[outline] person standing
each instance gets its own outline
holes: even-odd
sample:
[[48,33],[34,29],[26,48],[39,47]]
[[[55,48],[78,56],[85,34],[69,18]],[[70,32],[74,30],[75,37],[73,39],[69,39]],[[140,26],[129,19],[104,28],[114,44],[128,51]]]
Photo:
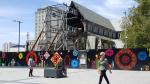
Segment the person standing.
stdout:
[[99,62],[99,66],[98,70],[100,74],[99,83],[100,84],[102,83],[103,76],[104,77],[107,83],[107,84],[111,84],[110,83],[106,74],[107,68],[111,74],[112,72],[111,71],[111,67],[109,66],[107,58],[105,58],[105,52],[101,52],[100,55],[101,56]]
[[15,66],[15,62],[16,63],[14,59],[14,57],[11,61],[11,66]]
[[29,77],[32,77],[33,76],[33,72],[34,62],[33,57],[30,57],[28,61],[28,65],[30,70],[29,71]]

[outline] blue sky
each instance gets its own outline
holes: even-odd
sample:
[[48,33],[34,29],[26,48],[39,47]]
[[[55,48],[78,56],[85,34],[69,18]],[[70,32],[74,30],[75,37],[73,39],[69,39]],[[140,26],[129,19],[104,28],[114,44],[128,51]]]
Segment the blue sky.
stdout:
[[[57,4],[60,3],[67,3],[69,6],[69,4],[71,0],[0,0],[0,50],[2,49],[2,45],[6,42],[9,42],[18,43],[18,23],[12,21],[15,20],[19,20],[23,22],[21,25],[21,44],[25,44],[26,40],[26,35],[28,31],[30,35],[30,39],[34,39],[35,21],[34,23],[35,17],[35,13],[37,9],[44,6]],[[124,16],[123,12],[129,10],[127,9],[132,7],[137,4],[132,0],[72,0],[86,7],[107,18],[113,22],[116,27],[118,27],[118,24],[121,18],[122,17]]]

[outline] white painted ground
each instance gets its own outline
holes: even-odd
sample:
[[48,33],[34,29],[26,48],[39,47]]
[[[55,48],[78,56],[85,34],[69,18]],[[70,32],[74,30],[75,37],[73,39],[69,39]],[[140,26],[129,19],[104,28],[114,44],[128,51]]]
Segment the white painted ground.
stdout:
[[[98,84],[99,79],[99,75],[97,71],[98,70],[90,69],[68,69],[68,77],[66,78],[44,78],[44,69],[40,68],[35,68],[34,71],[34,76],[36,77],[28,77],[28,68],[1,68],[0,66],[0,84]],[[107,74],[111,84],[150,84],[150,71],[127,71],[113,70],[111,74],[107,72]],[[103,80],[102,84],[106,84],[105,80]]]

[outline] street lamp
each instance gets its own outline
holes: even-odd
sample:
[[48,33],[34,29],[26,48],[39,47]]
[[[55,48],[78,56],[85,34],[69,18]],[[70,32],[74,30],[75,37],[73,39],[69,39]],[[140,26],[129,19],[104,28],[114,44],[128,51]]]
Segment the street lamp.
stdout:
[[19,32],[18,45],[18,53],[20,50],[20,24],[22,23],[24,23],[18,20],[13,20],[14,22],[18,22],[19,26]]

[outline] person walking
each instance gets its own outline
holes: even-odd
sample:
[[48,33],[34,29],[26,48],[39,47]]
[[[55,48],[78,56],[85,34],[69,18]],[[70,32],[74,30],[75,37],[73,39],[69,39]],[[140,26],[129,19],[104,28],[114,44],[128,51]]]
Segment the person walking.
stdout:
[[30,57],[28,61],[28,65],[30,70],[29,71],[29,77],[32,77],[33,76],[33,72],[34,62],[33,57]]
[[111,67],[109,66],[107,58],[105,58],[105,52],[101,52],[100,55],[101,56],[99,61],[99,65],[98,72],[100,73],[99,84],[103,83],[102,82],[103,77],[104,77],[107,83],[107,84],[111,84],[110,83],[106,74],[107,68],[111,74],[112,72],[111,71]]

